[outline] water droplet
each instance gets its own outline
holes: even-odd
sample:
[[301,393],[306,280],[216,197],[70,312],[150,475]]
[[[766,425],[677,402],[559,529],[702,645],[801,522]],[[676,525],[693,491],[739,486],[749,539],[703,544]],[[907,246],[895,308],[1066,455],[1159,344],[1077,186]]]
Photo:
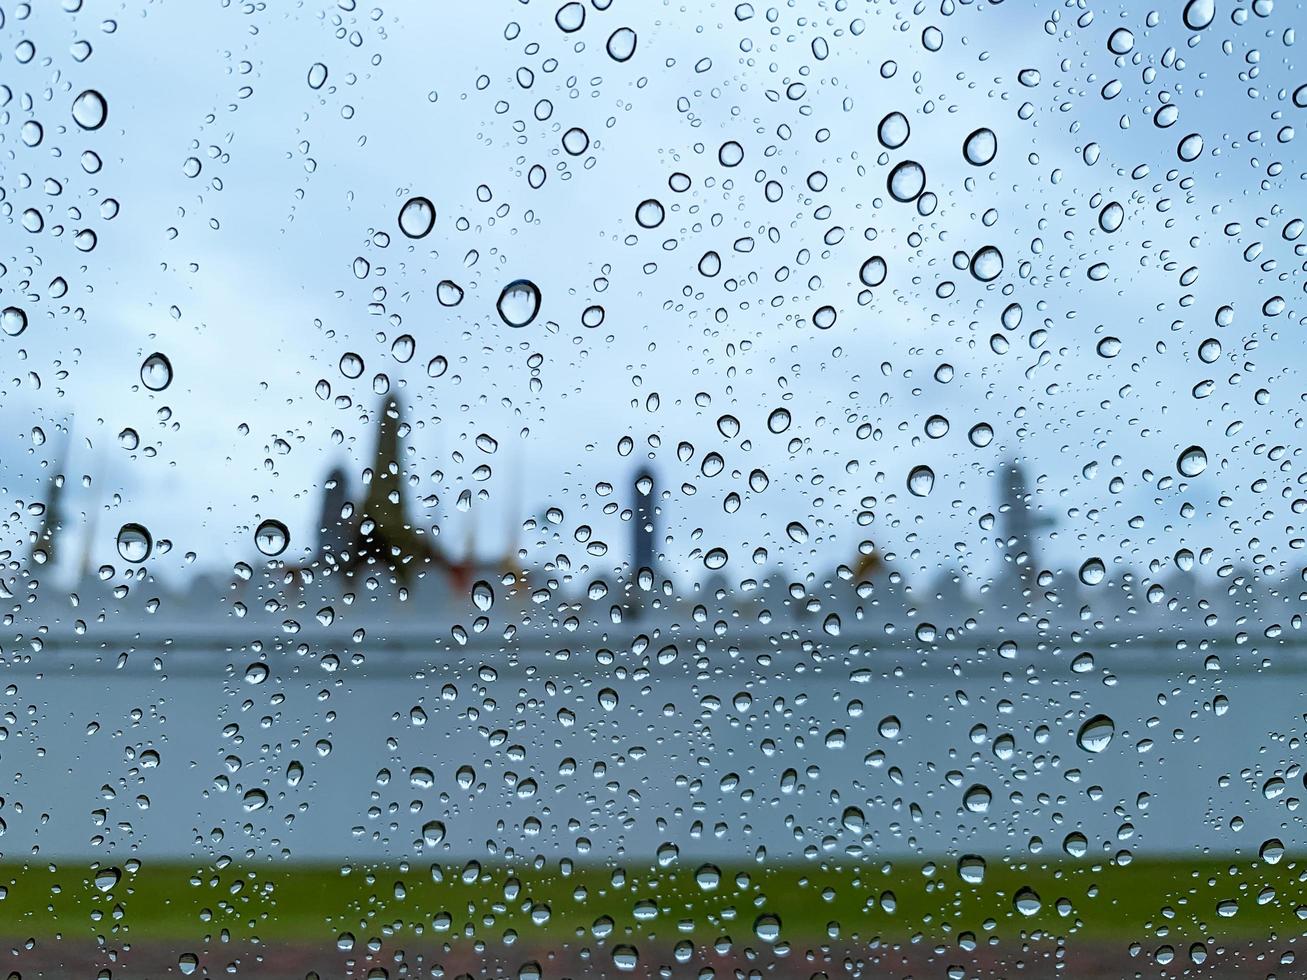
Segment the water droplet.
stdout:
[[96,871],[94,877],[94,885],[100,891],[106,893],[112,890],[120,882],[122,875],[121,870],[115,867],[106,867]]
[[1208,463],[1207,455],[1202,447],[1194,445],[1184,450],[1177,459],[1177,470],[1184,477],[1193,478],[1202,474],[1207,467]]
[[968,884],[977,885],[983,882],[986,869],[986,862],[982,856],[972,854],[960,856],[957,865],[957,871],[960,878]]
[[450,279],[442,279],[437,286],[437,300],[443,307],[454,307],[460,304],[464,297],[464,289]]
[[10,306],[5,308],[0,313],[0,329],[9,336],[20,336],[28,327],[28,318],[26,312],[21,308]]
[[1192,162],[1200,156],[1203,150],[1203,139],[1199,133],[1191,133],[1183,138],[1177,146],[1177,155],[1182,162]]
[[307,76],[307,84],[314,90],[321,89],[325,83],[328,77],[328,69],[326,65],[320,62],[312,64],[308,71]]
[[637,36],[635,31],[626,27],[616,29],[609,37],[606,46],[607,53],[614,61],[623,62],[628,60],[634,55],[637,44]]
[[719,149],[718,156],[719,162],[722,166],[730,168],[737,166],[744,160],[744,149],[739,142],[732,140],[723,143]]
[[531,280],[519,279],[510,283],[503,288],[497,303],[497,308],[501,318],[508,326],[518,328],[528,326],[538,314],[541,301],[541,294],[539,289]]
[[422,196],[416,196],[407,200],[401,208],[398,221],[401,232],[410,239],[420,239],[428,235],[434,226],[436,215],[435,207],[431,200]]
[[92,131],[101,128],[107,120],[108,108],[106,100],[97,90],[89,89],[79,94],[73,102],[71,112],[75,121],[82,129]]
[[1100,211],[1098,220],[1100,228],[1105,232],[1114,233],[1120,228],[1124,220],[1124,208],[1119,202],[1110,201]]
[[614,947],[612,954],[614,965],[619,971],[626,972],[634,971],[637,967],[639,962],[639,954],[635,947],[626,944]]
[[1027,886],[1019,889],[1014,895],[1013,904],[1017,912],[1024,916],[1033,916],[1040,910],[1042,903],[1040,896],[1031,888]]
[[190,975],[194,973],[198,967],[198,957],[192,953],[182,953],[178,959],[178,967],[180,972],[184,975]]
[[662,224],[665,218],[665,208],[658,200],[650,198],[643,201],[637,206],[635,215],[637,223],[642,227],[648,229],[656,228]]
[[1106,749],[1115,735],[1115,728],[1113,720],[1108,716],[1100,714],[1092,717],[1083,723],[1076,736],[1076,741],[1079,747],[1090,753],[1100,753]]
[[982,282],[990,282],[999,276],[1003,270],[1004,261],[1001,252],[995,246],[984,246],[973,255],[970,264],[970,271],[974,278]]
[[902,203],[908,203],[919,197],[925,189],[926,173],[921,164],[912,160],[906,160],[895,166],[887,179],[887,189],[894,199]]
[[780,434],[785,432],[790,427],[791,421],[791,414],[786,408],[776,408],[769,415],[767,422],[768,430],[774,434]]
[[1104,562],[1099,557],[1091,557],[1082,564],[1078,573],[1079,578],[1082,583],[1089,586],[1099,585],[1106,578],[1106,570]]
[[933,489],[935,478],[935,474],[932,468],[926,465],[920,465],[913,468],[908,475],[907,486],[911,494],[918,497],[927,497]]
[[572,33],[581,29],[585,22],[586,12],[584,5],[579,2],[568,2],[559,8],[555,16],[555,21],[558,27],[566,33]]
[[992,441],[994,436],[994,432],[991,426],[987,423],[982,422],[975,425],[968,431],[968,440],[975,446],[979,448],[983,448],[989,445]]
[[1214,0],[1189,0],[1183,11],[1183,20],[1187,28],[1194,31],[1201,31],[1208,27],[1214,20],[1216,11]]
[[987,127],[982,127],[974,130],[965,139],[963,145],[963,155],[967,162],[974,166],[985,166],[993,161],[997,153],[997,138],[995,133]]
[[444,823],[439,820],[432,820],[425,823],[422,828],[423,842],[426,847],[436,847],[443,841],[446,835],[446,828]]
[[258,788],[249,790],[245,793],[242,801],[244,810],[248,812],[252,812],[257,811],[266,807],[269,801],[266,792]]
[[491,585],[487,581],[481,580],[472,585],[472,596],[475,606],[482,611],[489,611],[492,607],[494,603],[494,591]]
[[1108,50],[1113,54],[1118,56],[1127,54],[1133,49],[1135,42],[1134,35],[1129,29],[1122,27],[1113,30],[1109,36],[1107,43]]
[[1271,865],[1278,864],[1284,855],[1285,849],[1283,842],[1277,838],[1271,838],[1263,842],[1259,850],[1259,856],[1261,860]]
[[155,352],[148,356],[143,363],[140,370],[140,378],[146,388],[156,392],[166,390],[173,380],[173,371],[171,363],[167,356],[159,352]]
[[889,149],[896,149],[904,145],[910,137],[910,124],[904,113],[893,111],[884,116],[878,126],[878,137],[883,146]]
[[863,263],[859,271],[859,277],[862,283],[869,288],[873,288],[882,284],[887,276],[887,264],[884,258],[878,255],[869,258]]
[[116,540],[117,549],[121,557],[126,561],[133,563],[144,562],[151,554],[153,547],[152,537],[147,528],[138,523],[126,523],[120,528]]
[[290,543],[290,537],[287,527],[281,522],[274,519],[266,519],[256,528],[255,539],[256,546],[261,553],[269,557],[275,557],[283,553]]
[[966,790],[963,797],[964,806],[969,811],[975,813],[984,813],[988,811],[992,798],[992,792],[982,784],[975,784]]
[[1088,851],[1088,841],[1085,835],[1080,832],[1071,832],[1065,838],[1063,844],[1063,850],[1070,856],[1076,858],[1083,857]]
[[771,914],[761,914],[754,921],[754,932],[762,942],[774,943],[779,940],[781,928],[781,921],[778,915]]

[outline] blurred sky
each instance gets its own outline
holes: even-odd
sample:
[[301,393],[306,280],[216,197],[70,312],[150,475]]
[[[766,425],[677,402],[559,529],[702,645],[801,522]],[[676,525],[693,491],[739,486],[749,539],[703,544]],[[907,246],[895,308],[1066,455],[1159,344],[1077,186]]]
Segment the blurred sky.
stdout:
[[[1074,568],[1089,555],[1139,570],[1184,548],[1213,548],[1211,567],[1251,562],[1295,573],[1302,389],[1301,259],[1283,233],[1302,201],[1293,38],[1299,6],[1281,2],[1266,18],[1219,1],[1211,27],[1187,31],[1180,9],[1088,3],[1033,10],[1024,4],[777,4],[612,2],[569,35],[554,22],[559,3],[419,4],[162,2],[103,5],[68,1],[8,9],[0,36],[1,301],[28,311],[27,332],[4,337],[3,485],[12,503],[41,499],[71,426],[69,509],[97,513],[92,555],[111,562],[116,527],[137,520],[175,547],[152,563],[161,576],[253,556],[253,527],[274,516],[292,528],[291,559],[312,547],[322,474],[343,464],[356,491],[371,452],[381,388],[406,404],[413,515],[456,551],[528,543],[519,523],[555,504],[566,516],[543,558],[563,550],[602,573],[628,558],[629,527],[602,507],[632,505],[631,475],[649,461],[666,489],[667,565],[703,574],[702,552],[723,546],[740,576],[759,545],[790,574],[825,573],[869,537],[912,575],[958,566],[981,578],[994,573],[999,546],[981,518],[998,507],[998,466],[1020,458],[1054,527],[1041,544],[1048,561]],[[927,216],[886,194],[887,174],[905,159],[920,161],[938,205]],[[525,277],[544,297],[535,322],[514,330],[494,310],[502,286]],[[397,214],[414,194],[435,202],[435,229],[416,242],[399,233]],[[110,109],[102,129],[80,130],[69,109],[84,88],[102,91]],[[991,244],[1004,254],[1002,275],[984,284],[953,262]],[[962,159],[963,138],[982,125],[996,132],[998,157],[979,168]],[[140,362],[156,349],[171,358],[176,377],[162,393],[140,385]],[[909,118],[911,138],[893,151],[877,142],[877,123],[892,110]],[[1210,466],[1193,481],[1178,477],[1175,460],[1191,443],[1205,447]],[[635,55],[619,63],[604,48],[619,27],[636,31]],[[886,259],[886,282],[865,292],[858,270],[874,254]],[[908,494],[907,473],[922,464],[937,474],[929,497]],[[665,205],[661,227],[641,229],[634,212],[649,197]],[[588,560],[573,531],[584,523],[611,547]],[[1098,214],[1112,200],[1125,211],[1119,231],[1104,232]],[[456,308],[440,305],[436,284],[448,278],[465,292]],[[1182,163],[1176,144],[1201,133],[1203,155]],[[10,522],[5,541],[19,552],[31,515]],[[574,157],[562,145],[570,129],[584,129],[589,145]],[[1116,57],[1108,39],[1124,26],[1134,47]],[[718,148],[738,141],[743,162],[724,167]],[[391,354],[403,334],[416,342],[408,364]],[[984,421],[994,441],[978,448],[967,431]],[[366,363],[356,380],[339,367],[350,352]],[[779,435],[766,422],[782,406],[793,420]],[[713,278],[698,269],[710,249],[723,260]],[[925,435],[932,414],[949,421],[943,438]],[[703,456],[716,451],[726,468],[705,477]],[[1015,330],[999,323],[1010,303],[1023,308]],[[43,213],[41,232],[23,229],[26,208]],[[1197,355],[1207,337],[1221,344],[1213,364]],[[89,253],[73,242],[83,227],[99,238]],[[837,319],[820,330],[813,314],[829,304]],[[690,176],[689,191],[668,189],[674,171]],[[104,164],[88,175],[81,156],[89,148]],[[756,468],[770,477],[761,494],[747,483]],[[599,327],[581,323],[590,306],[604,307]],[[741,429],[728,438],[717,421],[729,413]],[[1120,338],[1119,355],[1099,355],[1107,336]],[[134,451],[118,439],[128,426],[141,436]]]

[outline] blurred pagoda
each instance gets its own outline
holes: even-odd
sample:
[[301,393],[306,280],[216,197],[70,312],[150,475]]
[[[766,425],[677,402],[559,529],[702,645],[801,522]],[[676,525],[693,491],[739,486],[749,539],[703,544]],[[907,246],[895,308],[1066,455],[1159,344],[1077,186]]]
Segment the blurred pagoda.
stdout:
[[345,574],[388,572],[395,582],[406,587],[420,573],[436,568],[449,572],[453,567],[433,541],[434,535],[413,523],[408,516],[403,488],[404,474],[398,441],[407,430],[398,398],[389,397],[380,406],[377,442],[372,464],[363,474],[367,492],[357,507],[349,502],[346,473],[338,467],[332,470],[325,483],[319,525],[319,545],[315,563],[330,566]]

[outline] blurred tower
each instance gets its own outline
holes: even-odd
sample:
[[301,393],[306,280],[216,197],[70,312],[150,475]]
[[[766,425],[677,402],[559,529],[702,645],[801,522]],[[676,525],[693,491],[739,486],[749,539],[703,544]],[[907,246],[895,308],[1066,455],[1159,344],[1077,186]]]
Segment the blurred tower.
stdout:
[[58,559],[61,534],[65,522],[62,503],[64,475],[60,472],[52,476],[49,481],[41,527],[32,548],[34,556],[39,551],[46,566],[53,567]]
[[65,479],[64,472],[71,437],[70,433],[64,442],[56,470],[49,480],[44,502],[45,508],[42,518],[42,524],[32,548],[33,557],[39,552],[46,567],[53,568],[59,557],[59,549],[66,520],[63,505],[63,499]]
[[1000,475],[1000,507],[1004,557],[1014,568],[1004,571],[1010,581],[1021,591],[1033,589],[1037,570],[1037,555],[1034,538],[1040,531],[1054,523],[1050,517],[1038,515],[1023,467],[1016,460],[1003,465]]
[[350,526],[343,512],[348,502],[346,472],[338,466],[329,471],[325,482],[318,525],[318,556],[320,560],[330,554],[337,563],[348,547]]
[[637,618],[642,612],[645,605],[642,594],[656,578],[656,562],[655,545],[656,529],[655,496],[656,486],[653,474],[648,468],[643,468],[636,474],[634,483],[635,501],[632,535],[632,577],[627,601],[630,615]]
[[635,479],[635,492],[636,496],[632,551],[633,565],[638,576],[642,570],[654,571],[656,559],[655,554],[656,519],[654,500],[655,484],[652,472],[646,468],[638,472]]
[[370,564],[390,569],[401,583],[407,584],[415,572],[438,556],[425,534],[411,525],[406,514],[399,446],[399,431],[402,424],[401,406],[396,398],[390,397],[383,402],[380,413],[380,424],[371,477],[364,500],[358,510],[358,521],[353,530],[348,571],[353,572]]

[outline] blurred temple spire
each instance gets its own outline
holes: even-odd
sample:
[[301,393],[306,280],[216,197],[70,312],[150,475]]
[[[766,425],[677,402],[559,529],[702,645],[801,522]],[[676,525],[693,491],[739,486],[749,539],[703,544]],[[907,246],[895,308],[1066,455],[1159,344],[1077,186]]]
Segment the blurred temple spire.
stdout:
[[359,508],[358,521],[354,527],[346,570],[352,572],[369,565],[389,568],[401,582],[407,584],[417,570],[440,558],[427,534],[411,525],[406,513],[399,439],[408,432],[399,400],[391,395],[381,405],[376,449],[364,500]]
[[1035,540],[1037,534],[1054,523],[1051,517],[1039,514],[1022,465],[1014,460],[1003,465],[1000,472],[1000,508],[1004,558],[1014,566],[1015,581],[1023,592],[1032,588],[1037,570],[1037,554]]
[[321,509],[318,524],[318,557],[324,560],[329,554],[335,562],[340,562],[348,547],[351,527],[347,516],[348,499],[347,476],[343,468],[336,466],[329,473],[324,484]]
[[72,434],[69,430],[65,437],[57,465],[47,484],[41,526],[32,545],[33,560],[52,568],[59,558],[66,518],[64,512],[64,499],[65,471]]
[[642,570],[654,571],[656,560],[655,554],[656,520],[654,497],[656,486],[653,473],[645,467],[637,473],[634,483],[635,491],[635,500],[632,555],[633,563],[637,576]]
[[635,500],[632,535],[632,587],[629,597],[632,615],[639,615],[643,605],[640,596],[641,592],[653,587],[656,580],[656,568],[657,560],[655,548],[657,529],[655,496],[656,484],[652,471],[646,467],[638,471],[634,479]]

